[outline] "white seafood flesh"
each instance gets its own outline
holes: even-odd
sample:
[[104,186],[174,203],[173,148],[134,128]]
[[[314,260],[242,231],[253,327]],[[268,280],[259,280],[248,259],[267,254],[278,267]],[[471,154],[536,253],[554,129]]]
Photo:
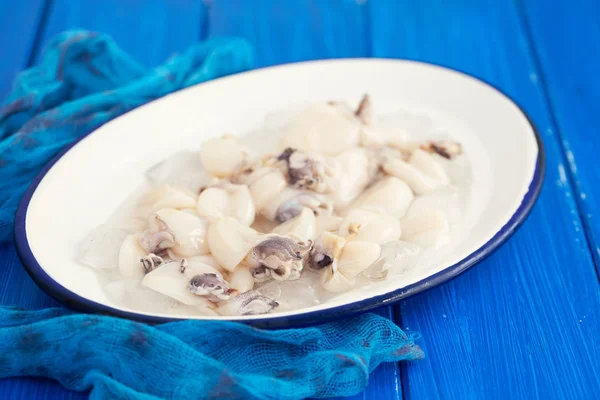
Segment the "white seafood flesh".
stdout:
[[229,300],[233,292],[230,287],[229,283],[222,277],[213,272],[196,273],[188,282],[187,290],[195,296],[200,296],[213,303]]
[[398,219],[390,215],[376,211],[360,209],[353,209],[346,217],[341,224],[338,231],[339,235],[347,238],[348,241],[367,241],[379,244],[383,244],[400,238],[401,234],[400,223]]
[[333,215],[320,215],[315,217],[316,229],[315,236],[319,236],[325,232],[334,232],[338,230],[343,220],[343,218],[339,216]]
[[[253,249],[248,254],[245,261],[256,278],[257,271],[278,280],[293,280],[299,278],[303,268],[305,258],[308,254],[312,246],[312,242],[305,243],[289,237],[274,234],[270,234],[262,237]],[[269,270],[268,274],[265,270]]]
[[355,283],[355,279],[350,279],[343,275],[337,268],[337,262],[330,267],[324,270],[321,279],[321,284],[324,289],[330,292],[335,293],[339,293],[344,292],[352,288]]
[[272,230],[276,228],[279,224],[277,221],[272,221],[261,215],[257,215],[251,227],[253,229],[260,233],[267,233],[272,232]]
[[273,233],[295,237],[305,242],[315,239],[316,233],[316,220],[314,212],[308,208],[304,208],[300,214],[293,218],[279,225],[272,230]]
[[279,168],[269,167],[258,167],[258,168],[249,173],[242,174],[236,179],[241,183],[248,185],[254,204],[256,213],[261,212],[265,206],[266,206],[286,188],[287,182],[283,172]]
[[278,196],[271,200],[270,204],[262,210],[262,215],[271,220],[277,221],[281,223],[295,217],[301,213],[304,208],[309,208],[316,215],[328,215],[332,213],[333,207],[328,197],[311,191],[299,190],[294,188],[288,187],[281,192]]
[[255,209],[253,200],[247,185],[224,184],[219,187],[210,187],[201,192],[198,198],[196,209],[199,215],[212,219],[216,219],[224,217],[233,217],[241,223],[248,226],[253,223],[255,215]]
[[141,279],[145,273],[141,260],[147,254],[140,244],[137,234],[132,234],[127,236],[121,246],[119,253],[118,265],[120,273],[125,277],[137,278]]
[[451,229],[464,220],[462,212],[468,203],[464,193],[470,183],[467,157],[460,157],[463,146],[450,140],[433,140],[434,129],[441,128],[427,116],[395,113],[382,118],[375,114],[369,97],[365,95],[355,110],[340,102],[318,103],[294,113],[291,118],[274,129],[258,130],[242,142],[229,135],[208,140],[199,149],[199,157],[191,158],[195,152],[183,152],[153,168],[148,175],[155,188],[146,193],[137,192],[125,214],[128,228],[114,241],[115,249],[101,254],[102,265],[115,262],[124,281],[137,283],[116,286],[153,294],[166,307],[177,304],[193,315],[257,315],[312,306],[365,283],[403,274],[409,268],[424,268],[426,249],[438,249],[449,240]]
[[450,229],[448,221],[445,214],[438,210],[430,210],[430,211],[412,216],[408,216],[401,221],[402,233],[402,240],[424,246],[433,246],[438,244],[448,234]]
[[231,289],[239,293],[242,293],[253,289],[254,285],[254,280],[252,274],[246,266],[240,265],[229,274],[229,285]]
[[245,258],[247,254],[257,241],[258,235],[253,229],[242,224],[234,218],[226,217],[211,223],[208,229],[207,236],[207,241],[210,252],[222,267],[229,271],[233,271],[240,262]]
[[200,156],[203,166],[213,175],[220,178],[227,178],[231,176],[250,161],[250,151],[244,146],[238,142],[238,140],[231,136],[226,136],[218,138],[210,139],[203,143],[200,149]]
[[331,170],[331,176],[326,178],[327,187],[333,201],[335,208],[344,208],[349,204],[362,192],[372,179],[375,171],[375,164],[370,158],[366,150],[361,148],[355,148],[344,152],[334,157],[329,160],[329,167]]
[[219,277],[222,277],[221,273],[207,264],[197,263],[189,263],[182,273],[181,262],[171,262],[160,267],[145,275],[142,281],[142,285],[172,298],[184,304],[200,306],[211,307],[210,302],[205,298],[192,294],[188,289],[189,282],[194,276],[207,273],[214,274]]
[[219,303],[218,312],[222,315],[259,315],[268,313],[279,305],[276,301],[253,290],[251,290],[238,295],[225,302]]
[[325,193],[328,189],[326,180],[333,172],[325,157],[318,153],[305,153],[293,148],[286,148],[283,152],[279,154],[273,163],[279,162],[285,169],[289,184],[297,188],[306,189],[320,193]]
[[346,240],[342,237],[330,232],[325,232],[317,238],[310,252],[307,265],[314,270],[321,270],[331,265],[339,256],[346,242]]
[[307,152],[318,152],[327,155],[335,155],[354,147],[358,145],[360,137],[360,123],[350,110],[335,104],[329,104],[325,103],[312,106],[299,113],[286,127],[282,145],[283,149],[288,147]]
[[206,241],[206,237],[208,226],[208,220],[182,211],[171,209],[163,209],[156,212],[156,215],[166,224],[168,228],[175,236],[176,245],[172,249],[175,253],[183,257],[201,255],[210,253]]
[[353,209],[358,208],[378,210],[397,218],[404,216],[413,200],[414,196],[409,186],[401,180],[395,177],[386,177],[369,187],[355,200],[350,208]]
[[194,209],[196,204],[196,195],[187,190],[173,187],[169,185],[165,184],[143,195],[139,201],[138,208],[138,214],[144,217],[161,209],[168,208],[179,210],[190,209]]
[[[184,258],[190,263],[200,263],[209,265],[217,270],[222,273],[224,270],[219,264],[217,260],[211,254],[202,255],[189,257]],[[176,257],[170,257],[177,261],[183,260],[179,257],[175,256]]]
[[412,154],[408,162],[398,158],[389,159],[383,166],[385,172],[406,182],[416,194],[426,194],[445,186],[450,183],[448,176],[441,164],[437,162],[433,156],[421,149],[417,149]]
[[337,264],[337,271],[349,279],[353,279],[377,260],[381,253],[381,248],[379,244],[371,242],[359,241],[352,241],[346,243],[339,257]]

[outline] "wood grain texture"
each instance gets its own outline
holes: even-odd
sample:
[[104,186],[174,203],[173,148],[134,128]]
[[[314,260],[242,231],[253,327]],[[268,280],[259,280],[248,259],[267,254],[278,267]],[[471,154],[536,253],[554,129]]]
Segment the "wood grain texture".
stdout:
[[209,34],[214,36],[219,35],[234,35],[247,38],[256,46],[257,66],[267,66],[276,64],[326,58],[369,56],[369,45],[366,9],[362,3],[352,0],[329,1],[325,0],[312,1],[296,0],[283,1],[261,0],[254,1],[238,0],[212,0],[209,9]]
[[600,81],[597,76],[600,69],[600,53],[598,43],[600,36],[600,2],[592,0],[579,1],[574,4],[566,2],[557,2],[550,7],[542,7],[539,2],[528,0],[519,3],[520,4],[526,30],[532,44],[532,49],[537,61],[539,73],[538,79],[544,86],[554,116],[557,136],[561,138],[566,159],[565,170],[576,191],[576,198],[600,278],[600,204],[600,191],[598,187],[598,177],[600,177],[600,163],[596,162],[600,140],[598,129],[600,125]]
[[68,29],[84,29],[108,34],[127,52],[147,66],[154,66],[163,62],[174,53],[184,50],[193,43],[199,40],[204,31],[205,11],[203,2],[196,0],[54,0],[48,23],[43,35],[44,41],[58,33]]
[[594,393],[599,393],[600,349],[599,342],[600,290],[574,198],[574,191],[565,176],[566,163],[538,75],[531,48],[516,8],[510,2],[476,1],[449,2],[429,0],[425,2],[371,1],[370,6],[373,54],[377,56],[406,58],[432,62],[455,68],[485,79],[505,91],[526,109],[541,131],[547,152],[547,175],[541,197],[531,216],[513,238],[490,258],[449,283],[401,302],[402,327],[423,333],[422,343],[427,356],[423,362],[406,364],[402,380],[406,399],[428,398],[564,398],[577,399],[592,398]]
[[[335,57],[356,57],[369,55],[369,41],[366,8],[363,3],[349,0],[337,1],[302,1],[296,0],[285,2],[270,1],[214,0],[209,4],[209,35],[234,35],[243,37],[250,41],[256,49],[258,66],[266,66],[290,62]],[[401,399],[400,367],[396,364],[385,363],[372,373],[367,389],[351,399]],[[377,311],[388,318],[393,318],[393,309],[390,307]]]
[[0,1],[0,35],[3,39],[0,42],[0,54],[2,54],[2,60],[0,64],[0,102],[3,101],[12,86],[13,79],[17,73],[26,67],[35,42],[38,26],[44,10],[44,0],[24,0],[22,1]]

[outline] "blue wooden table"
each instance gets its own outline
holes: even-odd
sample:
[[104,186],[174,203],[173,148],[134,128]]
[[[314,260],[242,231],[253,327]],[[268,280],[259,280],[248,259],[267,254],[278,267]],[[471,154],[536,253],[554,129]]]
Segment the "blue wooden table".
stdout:
[[[205,37],[228,34],[246,37],[256,46],[259,66],[330,57],[393,57],[431,62],[462,70],[501,88],[523,106],[540,130],[547,150],[547,173],[542,195],[527,222],[498,252],[453,281],[379,311],[408,331],[419,331],[426,359],[408,364],[380,366],[372,375],[369,386],[357,399],[518,398],[592,399],[600,397],[600,225],[596,221],[600,216],[600,165],[597,161],[600,119],[600,1],[471,0],[305,0],[20,0],[0,0],[0,96],[5,96],[16,73],[36,62],[46,41],[61,30],[79,28],[107,32],[125,49],[147,65],[159,64],[170,55]],[[35,285],[22,268],[11,245],[0,247],[0,303],[36,309],[58,305]],[[0,380],[0,398],[55,399],[86,398],[86,394],[70,392],[48,380],[21,378]]]

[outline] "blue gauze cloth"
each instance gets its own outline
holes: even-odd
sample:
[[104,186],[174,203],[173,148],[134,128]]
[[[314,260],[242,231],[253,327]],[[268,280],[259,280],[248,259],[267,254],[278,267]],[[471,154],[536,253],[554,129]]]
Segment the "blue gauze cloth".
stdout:
[[[55,379],[69,389],[80,391],[91,390],[91,399],[294,399],[353,395],[366,387],[369,375],[380,363],[422,358],[423,353],[405,333],[388,319],[372,314],[310,328],[270,331],[257,329],[244,324],[219,321],[184,321],[152,326],[114,317],[78,314],[65,309],[29,311],[0,306],[0,377],[23,376],[40,376]],[[186,52],[170,59],[162,66],[148,71],[121,50],[106,36],[89,32],[76,31],[63,33],[50,42],[39,65],[22,73],[0,112],[0,235],[5,240],[11,237],[13,216],[19,199],[34,176],[47,161],[79,136],[134,107],[178,89],[214,78],[249,69],[252,65],[252,50],[246,42],[232,38],[213,39],[193,46]]]
[[370,372],[381,362],[418,359],[423,352],[390,320],[371,313],[354,318],[310,328],[270,331],[256,329],[244,324],[219,321],[188,321],[168,323],[154,327],[123,319],[101,316],[73,314],[63,308],[28,312],[0,307],[0,377],[15,376],[41,376],[56,379],[67,388],[78,391],[91,390],[90,399],[300,399],[308,397],[346,396],[358,393],[367,385]]
[[24,192],[41,167],[62,149],[80,136],[91,131],[107,121],[135,107],[179,89],[219,77],[250,69],[253,63],[252,50],[248,43],[240,39],[228,38],[213,39],[194,45],[183,54],[173,57],[161,66],[149,71],[125,53],[107,36],[85,31],[70,31],[57,36],[48,45],[39,65],[23,72],[19,75],[13,89],[0,109],[0,242],[11,238],[12,226],[17,206]]

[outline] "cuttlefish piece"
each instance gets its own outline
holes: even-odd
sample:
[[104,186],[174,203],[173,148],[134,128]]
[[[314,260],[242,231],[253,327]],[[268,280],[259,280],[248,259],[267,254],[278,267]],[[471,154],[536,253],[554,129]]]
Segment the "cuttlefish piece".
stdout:
[[340,273],[337,267],[337,262],[334,262],[330,267],[325,268],[321,277],[321,284],[324,289],[330,292],[335,293],[339,293],[344,292],[352,288],[355,284],[355,280],[347,277]]
[[187,190],[173,187],[165,184],[145,194],[139,201],[139,208],[143,215],[147,215],[164,208],[168,208],[180,210],[195,208],[196,200],[196,195]]
[[427,210],[429,211],[401,219],[402,233],[402,240],[426,247],[438,245],[442,239],[446,238],[450,230],[450,226],[445,214],[439,210]]
[[358,145],[360,136],[360,122],[348,108],[335,103],[323,103],[314,105],[302,111],[291,120],[286,127],[282,143],[283,148],[294,148],[306,152],[317,152],[327,155],[335,155]]
[[388,174],[401,179],[407,183],[415,193],[420,195],[429,193],[449,184],[450,180],[442,165],[435,160],[432,155],[421,149],[417,149],[412,154],[408,162],[398,158],[391,158],[384,163],[383,170]]
[[159,267],[144,276],[141,283],[145,286],[155,291],[170,297],[182,303],[190,305],[199,305],[210,306],[208,299],[203,296],[195,295],[188,289],[189,283],[196,275],[209,274],[213,274],[222,279],[221,273],[209,265],[200,263],[188,263],[182,268],[182,262],[170,262]]
[[325,232],[318,237],[311,250],[306,264],[313,270],[321,270],[332,265],[339,257],[343,248],[347,241],[343,237],[330,232]]
[[253,223],[255,216],[255,209],[253,200],[250,191],[246,185],[239,185],[226,183],[215,187],[210,187],[202,191],[198,198],[196,209],[199,215],[206,217],[212,220],[224,217],[233,217],[241,223],[248,226]]
[[246,266],[242,265],[238,265],[229,275],[229,287],[238,293],[242,293],[253,289],[255,281],[251,272]]
[[204,142],[200,150],[200,156],[203,166],[213,175],[220,178],[228,178],[235,174],[238,170],[248,163],[250,159],[250,150],[245,147],[235,138],[231,136],[225,136],[223,137],[210,139]]
[[246,261],[251,270],[258,268],[265,267],[271,270],[270,276],[277,280],[298,279],[303,268],[304,259],[308,254],[312,246],[312,242],[305,243],[297,241],[291,237],[276,235],[267,235],[247,254]]
[[[190,263],[200,263],[209,265],[222,273],[225,271],[219,264],[217,260],[213,256],[209,254],[194,256],[184,258]],[[173,260],[181,261],[181,257],[173,256],[169,253],[169,257]]]
[[[208,219],[200,217],[184,211],[169,209],[163,209],[156,212],[157,219],[164,223],[168,233],[172,232],[176,241],[175,246],[171,246],[174,253],[180,256],[185,257],[208,254],[209,250],[206,241],[206,237],[208,226]],[[156,251],[152,253],[158,254]]]
[[341,224],[338,230],[339,235],[347,238],[348,241],[366,241],[376,243],[380,245],[400,238],[401,234],[401,229],[399,220],[390,215],[376,211],[371,210],[355,209],[348,214]]
[[307,264],[312,270],[323,270],[321,284],[327,290],[331,292],[342,292],[349,289],[354,285],[356,277],[374,263],[381,256],[381,248],[379,244],[371,242],[361,241],[352,241],[348,242],[344,237],[328,232],[324,232],[316,241],[310,253]]
[[373,111],[372,103],[369,96],[366,93],[362,98],[357,108],[354,113],[356,116],[363,124],[368,125],[373,123],[374,114]]
[[355,114],[361,123],[360,145],[364,147],[372,147],[376,148],[384,146],[406,141],[409,136],[408,132],[395,124],[390,126],[387,124],[382,124],[382,121],[377,119],[374,114],[372,103],[368,95],[364,95],[356,109]]
[[278,155],[277,160],[284,163],[288,181],[290,185],[299,188],[303,188],[320,193],[324,193],[328,188],[325,179],[331,172],[327,165],[325,158],[321,155],[316,153],[308,154],[292,148],[286,148],[282,153]]
[[317,237],[326,232],[337,232],[344,218],[339,216],[331,215],[320,215],[315,217],[316,229],[315,236]]
[[381,117],[376,117],[374,114],[372,104],[368,96],[365,95],[355,113],[361,123],[360,145],[364,147],[373,148],[381,148],[385,146],[390,146],[404,150],[413,149],[419,147],[420,143],[414,141],[412,136],[422,136],[431,132],[432,126],[432,120],[426,115],[403,112],[398,112]]
[[260,212],[276,198],[287,186],[287,180],[280,168],[274,167],[259,167],[248,169],[245,173],[239,175],[236,179],[239,183],[246,184],[249,188],[253,200],[256,214]]
[[226,281],[215,273],[202,273],[193,276],[188,283],[188,290],[193,294],[199,296],[203,296],[208,300],[212,302],[217,302],[230,299],[231,291],[228,282]]
[[352,241],[346,243],[339,257],[337,264],[337,271],[349,280],[353,279],[370,266],[378,259],[381,253],[381,248],[379,244],[371,242],[359,241]]
[[262,283],[270,280],[273,279],[271,275],[271,270],[265,266],[263,265],[259,265],[248,270],[251,272],[252,280],[257,283]]
[[366,150],[361,148],[355,148],[328,159],[328,165],[331,172],[325,179],[329,194],[333,202],[334,208],[344,208],[354,200],[367,186],[372,179],[377,169],[377,165]]
[[249,251],[256,243],[258,239],[258,234],[253,229],[242,224],[234,218],[226,217],[211,223],[208,229],[207,236],[207,241],[210,252],[222,267],[229,271],[234,271],[237,266],[246,256]]
[[305,242],[315,239],[316,231],[316,220],[314,212],[308,208],[304,208],[299,215],[290,219],[274,228],[271,232],[280,235],[294,236]]
[[127,236],[122,244],[119,252],[118,263],[119,271],[123,277],[129,277],[138,279],[142,279],[145,273],[143,265],[139,261],[147,255],[147,251],[140,245],[138,235],[132,234]]
[[220,302],[218,310],[221,315],[237,315],[241,316],[248,315],[255,315],[266,314],[280,305],[275,301],[268,297],[261,295],[258,291],[251,290],[238,295],[225,302]]
[[316,215],[330,215],[333,210],[333,206],[328,197],[314,192],[299,190],[294,188],[288,187],[281,192],[271,203],[262,210],[262,215],[269,219],[282,223],[297,216],[306,208],[310,209]]
[[164,254],[166,250],[175,247],[177,244],[175,234],[169,227],[165,221],[157,214],[153,214],[148,217],[147,224],[147,229],[140,235],[139,240],[141,247],[145,250],[146,254],[152,253],[155,254]]
[[420,145],[420,148],[430,153],[434,153],[440,156],[450,160],[454,158],[463,153],[462,145],[460,143],[444,140],[439,141],[430,141],[424,144]]
[[141,258],[140,261],[142,264],[144,268],[145,273],[148,273],[159,267],[164,264],[165,264],[165,260],[163,258],[152,253],[149,254]]
[[401,180],[395,177],[385,177],[368,188],[362,193],[356,199],[349,208],[350,210],[360,208],[365,209],[376,210],[390,215],[396,218],[401,217],[405,215],[413,200],[414,196],[409,186]]

